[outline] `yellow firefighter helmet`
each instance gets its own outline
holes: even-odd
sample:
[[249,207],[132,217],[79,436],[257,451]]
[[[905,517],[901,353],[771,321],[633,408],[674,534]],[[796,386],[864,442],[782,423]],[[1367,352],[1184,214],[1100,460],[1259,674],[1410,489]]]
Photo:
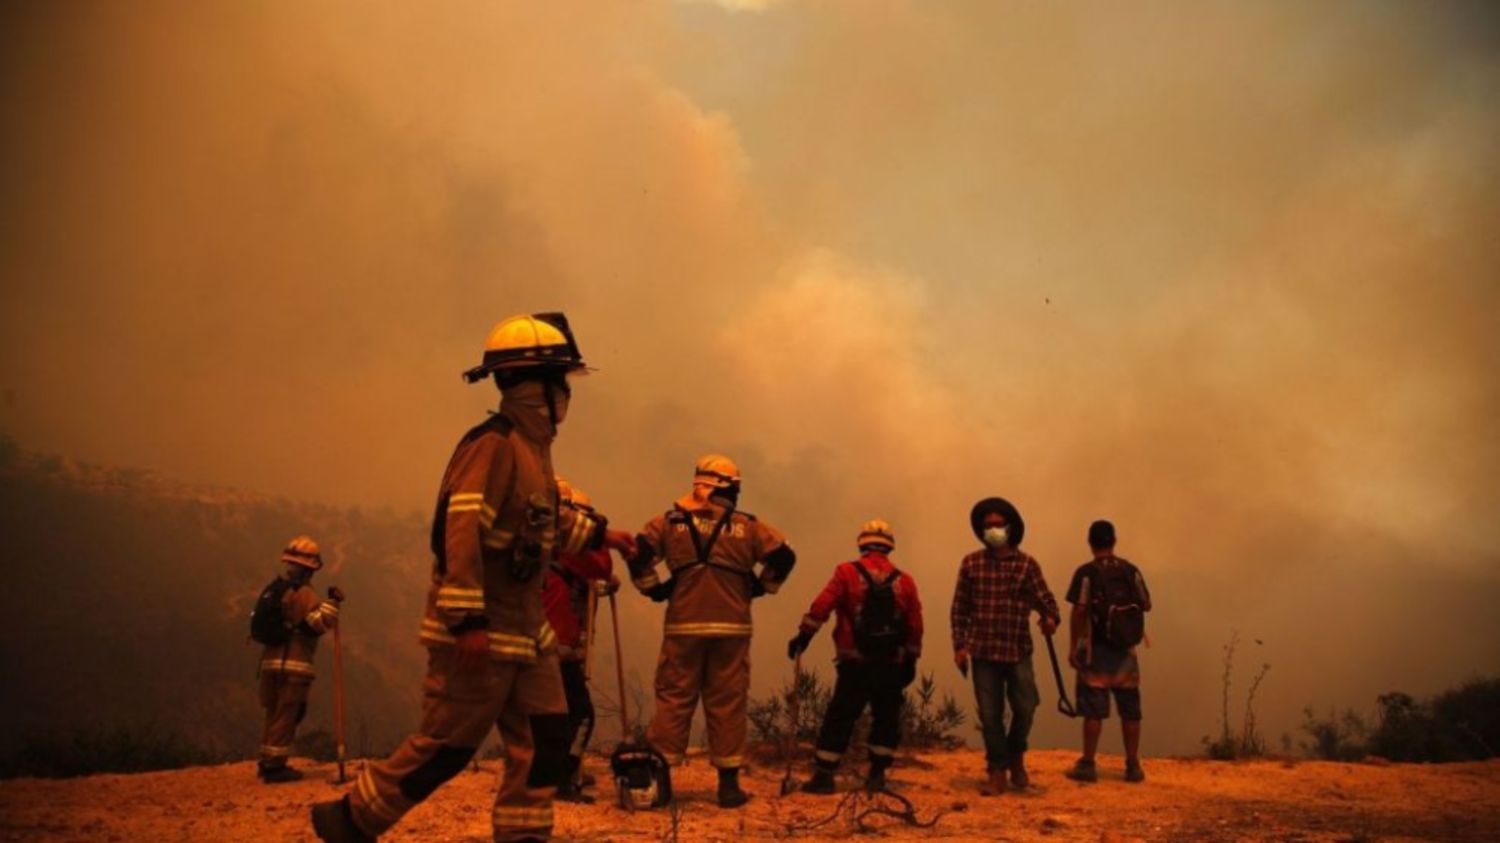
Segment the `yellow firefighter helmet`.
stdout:
[[710,454],[699,459],[695,468],[694,484],[702,484],[721,489],[737,487],[741,479],[739,470],[735,462],[728,457],[716,454]]
[[512,316],[500,322],[489,332],[481,364],[466,371],[463,378],[470,383],[475,383],[499,370],[529,367],[547,367],[570,373],[588,371],[565,315],[560,312]]
[[864,523],[858,537],[857,546],[862,548],[871,545],[879,545],[884,547],[888,550],[894,550],[895,546],[894,532],[889,523],[881,519],[874,519]]
[[283,550],[281,557],[282,562],[316,570],[320,569],[323,564],[318,543],[310,537],[303,535],[292,539]]

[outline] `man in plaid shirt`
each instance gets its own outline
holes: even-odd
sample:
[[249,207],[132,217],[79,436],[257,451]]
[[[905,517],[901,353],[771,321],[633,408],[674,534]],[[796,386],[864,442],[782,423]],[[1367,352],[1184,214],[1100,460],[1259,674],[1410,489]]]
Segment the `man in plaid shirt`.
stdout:
[[[981,791],[984,795],[998,795],[1006,790],[1005,772],[1009,769],[1012,787],[1020,791],[1030,783],[1023,761],[1035,709],[1040,701],[1032,667],[1032,642],[1028,627],[1030,613],[1037,610],[1042,634],[1051,635],[1060,623],[1059,609],[1036,560],[1018,549],[1024,535],[1025,524],[1015,507],[1002,498],[988,498],[977,503],[971,512],[971,528],[986,547],[969,554],[962,560],[951,611],[951,622],[956,664],[966,678],[972,662],[977,705],[986,751],[988,781]],[[1011,708],[1010,729],[1003,728],[1006,702]]]

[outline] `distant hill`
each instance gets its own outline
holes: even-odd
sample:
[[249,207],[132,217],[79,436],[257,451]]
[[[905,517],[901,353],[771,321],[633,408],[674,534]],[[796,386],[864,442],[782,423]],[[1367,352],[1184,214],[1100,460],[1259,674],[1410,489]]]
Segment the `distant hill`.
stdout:
[[[0,608],[7,632],[0,640],[0,714],[8,725],[0,739],[0,753],[8,754],[28,738],[91,730],[154,729],[227,757],[249,757],[259,742],[260,715],[254,689],[258,647],[247,640],[247,616],[259,589],[279,571],[278,551],[290,537],[306,532],[322,542],[328,565],[313,583],[321,591],[336,583],[347,591],[345,651],[351,750],[374,753],[392,745],[416,723],[424,651],[415,644],[428,562],[424,514],[335,507],[237,491],[176,484],[143,471],[86,465],[60,458],[31,455],[4,441],[0,446],[0,529],[5,563]],[[331,728],[332,641],[319,648],[317,680],[305,731]]]

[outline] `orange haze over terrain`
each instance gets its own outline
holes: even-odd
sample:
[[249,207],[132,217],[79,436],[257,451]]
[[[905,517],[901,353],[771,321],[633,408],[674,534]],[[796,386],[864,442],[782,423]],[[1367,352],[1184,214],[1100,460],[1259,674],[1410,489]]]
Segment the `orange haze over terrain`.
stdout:
[[[756,605],[755,692],[784,680],[784,642],[865,518],[886,517],[899,533],[895,560],[920,582],[930,630],[924,666],[971,704],[951,664],[947,613],[973,501],[997,493],[1016,502],[1029,523],[1025,543],[1061,599],[1093,518],[1110,517],[1157,599],[1143,662],[1147,753],[1193,753],[1219,719],[1219,647],[1241,629],[1235,712],[1250,672],[1272,664],[1256,708],[1275,750],[1308,705],[1370,708],[1385,690],[1427,694],[1500,668],[1500,434],[1500,14],[1488,3],[952,3],[751,1],[736,3],[10,3],[1,12],[0,430],[25,449],[308,501],[426,511],[452,444],[496,399],[492,388],[461,383],[492,323],[515,312],[566,309],[596,375],[580,382],[554,461],[617,525],[640,526],[684,491],[697,455],[733,454],[745,473],[744,507],[786,531],[802,559],[787,588]],[[635,668],[649,677],[661,610],[628,592]],[[1071,746],[1075,726],[1051,714],[1052,682],[1038,663],[1045,700],[1034,743]],[[824,636],[809,657],[825,665],[833,650]],[[410,627],[406,616],[358,621]]]

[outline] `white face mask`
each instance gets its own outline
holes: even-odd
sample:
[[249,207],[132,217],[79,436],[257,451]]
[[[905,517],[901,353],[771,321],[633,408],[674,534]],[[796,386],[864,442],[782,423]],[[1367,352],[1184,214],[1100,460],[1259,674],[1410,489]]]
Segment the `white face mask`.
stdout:
[[999,549],[1008,545],[1008,531],[1006,527],[995,526],[985,528],[982,534],[984,543],[991,548]]

